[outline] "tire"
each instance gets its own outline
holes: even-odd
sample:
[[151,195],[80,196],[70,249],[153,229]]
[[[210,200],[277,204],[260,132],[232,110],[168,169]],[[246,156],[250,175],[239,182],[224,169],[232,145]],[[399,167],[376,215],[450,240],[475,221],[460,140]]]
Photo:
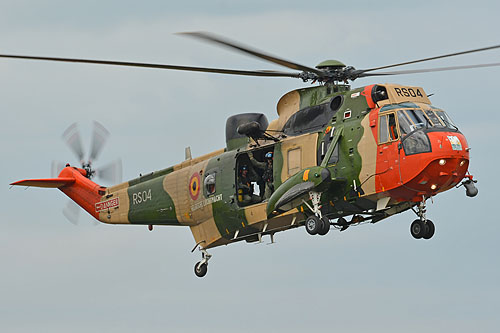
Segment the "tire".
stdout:
[[428,227],[419,220],[414,220],[410,227],[410,232],[412,236],[416,239],[421,239],[427,233],[428,229]]
[[328,218],[324,216],[321,220],[321,227],[319,231],[318,232],[319,235],[323,236],[327,234],[329,232],[330,228],[330,222]]
[[434,224],[431,220],[427,220],[426,223],[427,227],[427,231],[423,237],[425,239],[431,239],[433,236],[435,232],[435,228]]
[[313,215],[307,218],[305,222],[305,228],[308,234],[309,233],[311,235],[316,235],[320,231],[323,224],[322,222],[317,216]]
[[208,264],[206,263],[203,264],[199,266],[199,265],[201,261],[195,264],[194,269],[195,275],[200,278],[205,276],[207,272],[208,266]]

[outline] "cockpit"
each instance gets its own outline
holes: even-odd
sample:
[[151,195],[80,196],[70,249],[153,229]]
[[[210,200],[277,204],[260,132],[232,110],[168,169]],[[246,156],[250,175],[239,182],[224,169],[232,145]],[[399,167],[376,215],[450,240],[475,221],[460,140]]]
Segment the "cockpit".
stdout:
[[431,152],[431,146],[428,137],[426,133],[433,131],[458,132],[457,128],[445,111],[428,105],[418,105],[411,103],[404,103],[397,105],[389,105],[385,106],[380,110],[379,117],[379,144],[382,144],[391,142],[401,140],[406,155],[427,152]]

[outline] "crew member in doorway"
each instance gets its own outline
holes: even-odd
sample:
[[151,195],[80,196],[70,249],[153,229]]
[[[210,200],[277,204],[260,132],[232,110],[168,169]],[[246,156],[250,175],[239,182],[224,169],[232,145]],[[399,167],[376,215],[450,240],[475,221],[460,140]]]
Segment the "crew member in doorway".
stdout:
[[250,179],[248,175],[249,169],[247,165],[241,165],[239,170],[238,185],[238,201],[243,205],[247,205],[259,202],[261,197],[254,195],[254,189]]
[[252,152],[249,152],[248,154],[251,162],[254,167],[259,170],[259,174],[261,174],[261,183],[264,183],[264,191],[261,190],[260,195],[263,200],[268,200],[271,196],[274,191],[273,178],[273,152],[267,152],[264,157],[266,162],[262,162],[255,159]]

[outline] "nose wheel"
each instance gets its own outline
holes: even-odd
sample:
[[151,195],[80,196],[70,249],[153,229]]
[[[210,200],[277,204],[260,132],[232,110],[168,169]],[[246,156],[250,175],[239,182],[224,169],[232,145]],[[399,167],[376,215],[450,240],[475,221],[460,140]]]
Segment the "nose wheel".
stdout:
[[202,252],[202,260],[196,263],[194,267],[194,272],[197,277],[203,277],[207,274],[208,268],[208,262],[212,256],[204,249],[200,247],[200,251]]
[[202,261],[201,261],[197,263],[196,262],[194,269],[195,275],[198,277],[203,277],[206,275],[208,268],[208,263],[202,263]]
[[425,198],[423,198],[418,207],[418,211],[414,213],[416,213],[420,218],[414,221],[413,221],[410,227],[410,232],[412,236],[416,239],[428,239],[432,238],[435,232],[435,228],[434,223],[426,218],[426,211]]

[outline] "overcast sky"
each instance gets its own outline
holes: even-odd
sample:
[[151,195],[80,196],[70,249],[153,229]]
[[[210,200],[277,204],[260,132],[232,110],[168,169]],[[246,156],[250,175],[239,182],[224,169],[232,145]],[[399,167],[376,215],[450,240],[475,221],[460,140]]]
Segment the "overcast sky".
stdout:
[[[313,238],[301,228],[276,235],[276,245],[241,243],[213,249],[208,275],[202,280],[194,277],[193,266],[201,254],[189,252],[195,243],[187,227],[158,227],[150,233],[145,226],[92,225],[90,217],[82,214],[78,227],[68,222],[61,212],[68,199],[58,190],[11,188],[7,184],[20,179],[50,177],[50,161],[78,162],[60,138],[64,129],[78,121],[88,148],[92,119],[101,122],[112,134],[96,165],[102,165],[121,156],[125,180],[176,164],[183,159],[186,145],[196,156],[224,147],[224,126],[227,116],[243,112],[263,112],[271,120],[276,117],[276,102],[287,91],[310,85],[295,79],[236,77],[198,73],[0,59],[0,153],[2,157],[0,257],[0,331],[5,332],[182,332],[256,332],[346,331],[351,332],[496,332],[499,326],[500,288],[498,195],[499,135],[499,68],[410,75],[391,77],[389,82],[421,86],[432,96],[431,103],[448,111],[472,146],[470,170],[478,180],[479,196],[467,199],[463,188],[451,190],[429,201],[428,216],[436,224],[436,235],[429,241],[412,239],[408,229],[416,215],[406,212],[374,225],[366,225]],[[284,68],[173,34],[182,31],[204,30],[221,34],[293,61],[313,66],[326,59],[336,59],[361,69],[452,52],[500,44],[498,16],[500,9],[497,1],[386,1],[376,4],[372,1],[339,2],[331,1],[175,1],[0,1],[0,53],[103,59],[228,68],[280,70]],[[414,65],[405,69],[500,62],[500,50]],[[356,80],[353,87],[387,82],[384,78]]]

